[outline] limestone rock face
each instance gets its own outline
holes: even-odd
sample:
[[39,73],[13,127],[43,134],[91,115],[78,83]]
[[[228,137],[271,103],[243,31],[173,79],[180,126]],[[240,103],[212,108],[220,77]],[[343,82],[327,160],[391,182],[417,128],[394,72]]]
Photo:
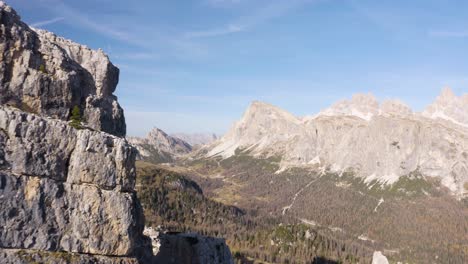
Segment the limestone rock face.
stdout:
[[43,118],[39,116],[11,109],[10,107],[0,106],[0,145],[4,146],[2,150],[3,154],[0,159],[4,169],[9,169],[14,174],[49,178],[60,181],[67,181],[74,184],[95,184],[100,188],[110,190],[116,188],[126,191],[133,191],[135,175],[134,162],[136,152],[125,140],[108,134],[86,130],[77,130],[71,127],[65,122]]
[[96,130],[104,131],[119,136],[124,136],[126,132],[125,122],[123,112],[113,93],[118,82],[119,70],[109,60],[102,50],[95,51],[71,41],[56,36],[52,33],[42,30],[33,29],[21,21],[19,17],[13,9],[2,2],[0,9],[0,103],[16,107],[25,111],[63,120],[68,120],[71,109],[75,106],[79,106],[86,125]]
[[[46,31],[32,29],[22,22],[13,9],[0,0],[0,262],[9,264],[26,263],[79,264],[104,263],[134,264],[139,263],[161,263],[172,256],[154,257],[151,251],[151,240],[143,235],[144,223],[143,211],[135,194],[135,159],[138,151],[125,140],[125,123],[123,111],[112,94],[116,88],[119,71],[110,62],[102,51],[94,51]],[[219,249],[211,247],[193,250],[193,245],[184,244],[177,250],[195,253],[191,257],[206,263],[213,263],[206,259],[214,254],[208,251]],[[85,123],[81,130],[68,125],[69,112],[75,106],[79,106]],[[169,139],[162,145],[174,146],[180,143]],[[159,141],[161,136],[157,132],[153,137]],[[190,148],[182,144],[180,149]]]
[[50,251],[59,251],[114,256],[132,256],[143,243],[143,217],[134,190],[135,171],[134,167],[135,151],[124,139],[100,132],[85,130],[76,130],[63,121],[43,118],[39,116],[18,111],[4,106],[0,106],[0,144],[2,148],[0,178],[0,242],[0,248],[8,248]]
[[[102,51],[94,51],[45,31],[32,29],[23,23],[12,8],[0,1],[0,258],[3,263],[140,263],[151,258],[150,241],[143,235],[144,217],[134,189],[136,150],[121,136],[125,136],[125,123],[123,113],[113,93],[118,82],[118,69],[113,66]],[[82,115],[85,129],[77,130],[68,124],[70,109],[79,105]]]
[[224,239],[205,237],[194,234],[172,233],[167,233],[155,230],[151,228],[145,228],[145,234],[151,238],[153,247],[153,251],[155,255],[155,263],[165,264],[174,263],[182,264],[203,263],[213,263],[234,264],[233,259],[229,249],[224,240]]
[[298,118],[278,108],[264,103],[254,102],[243,116],[226,135],[205,149],[204,155],[208,157],[221,156],[225,158],[235,155],[236,150],[242,150],[258,157],[281,156],[281,168],[304,167],[321,172],[330,171],[338,174],[351,171],[368,183],[377,182],[383,184],[392,184],[398,181],[401,177],[416,174],[437,179],[454,194],[460,197],[468,195],[468,129],[460,123],[468,116],[464,111],[467,104],[463,104],[466,96],[456,97],[449,94],[440,96],[447,99],[438,99],[440,105],[445,105],[446,112],[451,114],[458,122],[437,118],[429,118],[424,114],[414,113],[405,105],[397,101],[387,101],[380,105],[370,96],[355,96],[352,100],[339,103],[313,117]]
[[160,129],[155,128],[149,132],[146,138],[130,137],[129,136],[128,140],[131,144],[137,148],[139,154],[138,157],[139,159],[146,160],[156,163],[163,162],[170,162],[174,160],[178,157],[182,155],[186,154],[192,151],[192,146],[183,140],[169,135]]

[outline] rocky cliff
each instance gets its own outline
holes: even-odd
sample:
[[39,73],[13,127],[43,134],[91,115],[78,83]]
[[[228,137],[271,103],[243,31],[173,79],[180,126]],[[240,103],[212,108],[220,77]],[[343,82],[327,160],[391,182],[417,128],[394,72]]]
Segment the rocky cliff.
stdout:
[[[144,220],[134,189],[135,179],[134,163],[136,152],[123,138],[115,137],[125,135],[125,124],[123,112],[112,94],[118,82],[118,69],[113,66],[102,51],[94,51],[45,31],[32,29],[22,22],[14,10],[0,1],[0,208],[0,257],[4,263],[117,263],[137,263],[148,251],[148,240],[143,236]],[[68,125],[70,111],[75,105],[80,108],[85,129],[78,130]]]
[[96,51],[68,40],[56,36],[52,33],[42,30],[33,29],[21,21],[15,11],[4,3],[0,1],[0,104],[18,108],[24,111],[63,120],[68,120],[73,107],[78,106],[82,113],[85,124],[93,129],[110,133],[119,136],[125,136],[126,129],[123,111],[113,93],[118,83],[119,71],[109,60],[102,50]]
[[[0,261],[4,263],[158,263],[151,252],[151,240],[143,235],[144,223],[143,213],[135,191],[135,159],[137,152],[125,139],[125,124],[123,112],[113,94],[117,84],[119,72],[102,51],[95,51],[45,31],[32,29],[25,24],[11,7],[0,1]],[[80,108],[83,126],[73,126],[69,124],[71,108]]]
[[362,179],[368,184],[394,184],[404,176],[419,175],[435,179],[457,196],[462,197],[468,193],[468,139],[466,101],[467,95],[457,97],[447,88],[438,99],[423,113],[413,113],[410,108],[398,101],[386,101],[381,104],[371,95],[358,95],[349,100],[340,102],[314,116],[302,118],[296,117],[281,109],[265,103],[255,102],[248,109],[241,120],[222,138],[207,148],[205,152],[207,157],[220,156],[227,158],[233,156],[237,150],[243,150],[257,157],[281,156],[281,170],[296,167],[303,167],[317,171],[329,171],[340,175],[346,172],[351,172]]
[[92,261],[95,255],[109,262],[120,261],[136,262],[136,256],[141,255],[145,239],[142,234],[144,224],[142,212],[134,191],[135,175],[134,163],[135,151],[125,140],[105,133],[87,130],[76,130],[63,121],[45,118],[34,114],[27,113],[5,106],[0,106],[0,249],[8,263],[23,263],[30,259],[36,261],[44,261],[44,256],[50,254],[46,261],[61,263],[65,257],[85,261]]

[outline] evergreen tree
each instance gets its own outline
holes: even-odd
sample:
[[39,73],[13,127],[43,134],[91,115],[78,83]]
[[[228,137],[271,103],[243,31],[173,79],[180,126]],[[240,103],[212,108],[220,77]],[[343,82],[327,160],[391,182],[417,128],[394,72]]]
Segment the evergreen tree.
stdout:
[[80,109],[78,106],[74,106],[72,110],[71,116],[70,121],[71,119],[70,125],[75,128],[77,129],[81,129],[82,128],[81,123],[81,114]]

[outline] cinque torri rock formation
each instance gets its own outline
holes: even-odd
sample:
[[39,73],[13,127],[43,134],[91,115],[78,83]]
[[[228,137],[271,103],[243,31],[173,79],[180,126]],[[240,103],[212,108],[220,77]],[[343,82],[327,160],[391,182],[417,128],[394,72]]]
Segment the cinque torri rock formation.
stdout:
[[143,160],[155,163],[173,162],[176,158],[189,153],[192,151],[192,146],[184,140],[169,135],[160,129],[158,128],[153,128],[148,134],[145,138],[133,137],[127,137],[128,141],[138,150],[138,154],[137,158],[140,160]]
[[319,171],[337,173],[352,172],[371,186],[375,183],[389,185],[395,183],[404,176],[415,175],[436,179],[458,197],[465,197],[468,193],[468,94],[458,97],[448,88],[422,113],[416,113],[399,101],[386,101],[380,104],[372,95],[356,95],[352,99],[340,102],[314,116],[300,118],[274,106],[260,102],[253,102],[243,116],[225,136],[202,151],[206,157],[217,157],[228,158],[235,155],[236,151],[244,151],[256,157],[281,156],[281,170],[298,167]]
[[[136,150],[124,139],[126,127],[123,112],[113,94],[118,82],[119,71],[102,51],[96,51],[56,36],[49,32],[28,27],[11,7],[0,1],[0,263],[29,263],[158,263],[153,256],[150,238],[143,235],[144,225],[144,216],[134,188],[136,176],[135,164]],[[79,129],[69,124],[70,112],[77,106],[80,110],[84,125]],[[232,259],[222,259],[221,263],[232,263]],[[217,252],[209,252],[210,257],[218,257]],[[202,240],[199,246],[204,247]]]

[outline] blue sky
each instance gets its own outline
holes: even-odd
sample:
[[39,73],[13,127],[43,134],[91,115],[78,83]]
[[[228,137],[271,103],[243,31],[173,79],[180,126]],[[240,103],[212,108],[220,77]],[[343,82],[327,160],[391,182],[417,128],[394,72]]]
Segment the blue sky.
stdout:
[[106,0],[11,0],[6,2],[14,7],[26,22],[94,48],[102,48],[121,70],[117,96],[125,110],[129,135],[143,135],[152,127],[157,126],[169,132],[208,132],[223,133],[239,118],[252,100],[268,101],[299,116],[313,114],[340,99],[347,98],[356,93],[372,93],[380,99],[399,98],[418,111],[433,101],[444,86],[449,86],[458,94],[468,92],[468,1],[430,0],[401,1],[397,0],[197,0],[133,1]]

